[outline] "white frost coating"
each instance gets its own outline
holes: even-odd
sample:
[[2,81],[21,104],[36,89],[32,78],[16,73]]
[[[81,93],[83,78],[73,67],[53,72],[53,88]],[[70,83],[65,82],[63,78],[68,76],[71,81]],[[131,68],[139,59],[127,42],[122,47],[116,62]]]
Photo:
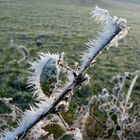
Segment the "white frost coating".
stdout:
[[72,135],[73,135],[72,139],[75,140],[83,140],[81,132],[79,128],[74,128],[76,129],[72,130]]
[[84,70],[88,68],[92,63],[95,59],[98,54],[108,45],[115,35],[117,35],[121,30],[121,29],[126,27],[126,20],[122,19],[118,19],[117,17],[112,17],[110,16],[108,11],[106,10],[100,9],[100,8],[96,6],[95,10],[92,12],[93,18],[94,16],[96,20],[104,25],[104,28],[102,33],[100,33],[99,37],[94,41],[89,41],[86,45],[88,50],[87,51],[83,53],[82,64],[80,69],[80,73],[84,72]]
[[[44,66],[46,69],[46,64],[50,65],[50,59],[54,62],[56,62],[56,68],[58,67],[57,62],[60,60],[59,55],[55,54],[50,54],[40,53],[40,58],[38,59],[33,63],[31,63],[31,70],[33,70],[32,76],[29,77],[29,83],[33,88],[35,92],[40,98],[44,98],[46,100],[40,101],[37,105],[37,107],[34,107],[30,106],[30,110],[27,110],[22,117],[22,119],[19,123],[17,128],[16,128],[11,132],[9,132],[5,133],[5,136],[3,140],[16,140],[18,135],[21,139],[28,131],[31,128],[50,111],[61,101],[63,96],[65,95],[75,87],[75,82],[74,84],[73,80],[69,83],[67,83],[63,90],[63,92],[59,93],[54,96],[47,97],[44,93],[40,85],[41,81],[40,76],[41,78],[42,72],[44,75],[46,71],[43,72]],[[107,44],[112,40],[114,36],[118,34],[121,29],[124,28],[124,23],[126,24],[125,20],[120,19],[111,17],[108,12],[109,11],[98,8],[97,6],[95,10],[92,14],[101,22],[105,25],[103,33],[100,34],[99,39],[98,37],[96,41],[92,41],[88,43],[87,42],[88,51],[84,53],[84,55],[82,61],[83,63],[80,69],[80,73],[83,73],[92,63],[96,57]],[[72,130],[71,134],[73,134],[73,139],[76,140],[82,140],[82,135],[79,129],[78,128]]]
[[40,85],[40,77],[42,73],[44,67],[49,61],[51,59],[56,62],[56,66],[58,70],[57,62],[59,59],[59,55],[57,54],[43,53],[39,53],[39,59],[38,59],[34,62],[33,63],[31,62],[30,61],[31,67],[30,69],[35,72],[31,73],[31,75],[28,80],[29,86],[33,87],[33,90],[34,94],[41,98],[41,97],[45,98],[43,97],[47,98],[45,94],[43,92]]
[[4,135],[7,136],[1,139],[4,140],[18,140],[17,136],[15,136],[17,135],[13,133],[15,132],[8,132]]
[[112,18],[109,14],[108,10],[99,8],[100,7],[96,6],[94,11],[92,12],[91,13],[94,18],[95,16],[95,19],[99,22],[103,23],[103,24],[108,22],[109,21],[113,20],[112,19]]
[[26,135],[27,140],[38,140],[43,136],[47,135],[49,133],[47,132],[42,128],[45,127],[46,120],[42,120],[36,124],[30,131],[27,135],[27,137]]
[[47,139],[48,140],[55,140],[53,136],[53,134],[50,134]]
[[14,131],[5,133],[5,135],[3,139],[4,140],[16,140],[18,135],[20,134],[24,134],[23,132],[27,133],[25,132],[31,125],[32,127],[32,123],[33,125],[39,117],[47,112],[48,112],[48,111],[52,106],[53,103],[55,99],[51,97],[48,100],[44,101],[40,101],[40,103],[38,103],[36,109],[35,107],[33,108],[32,106],[31,110],[24,111],[26,112],[24,114],[21,121],[19,121],[18,126],[18,127],[14,129],[12,130]]

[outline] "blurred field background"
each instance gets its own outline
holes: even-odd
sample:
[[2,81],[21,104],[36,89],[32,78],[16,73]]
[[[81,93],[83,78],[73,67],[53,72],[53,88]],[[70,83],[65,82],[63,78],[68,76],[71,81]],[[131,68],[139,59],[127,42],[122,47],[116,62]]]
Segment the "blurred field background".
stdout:
[[[28,66],[27,62],[17,63],[21,56],[14,48],[9,48],[9,44],[11,37],[18,44],[26,45],[30,53],[29,61],[35,60],[38,52],[45,52],[58,53],[65,52],[65,60],[72,68],[77,60],[80,64],[80,56],[85,49],[85,44],[90,39],[94,39],[101,30],[103,28],[93,20],[90,14],[92,11],[95,4],[102,8],[106,8],[110,11],[111,15],[115,15],[127,19],[128,25],[131,29],[130,34],[119,48],[111,48],[109,51],[105,50],[101,56],[97,60],[96,65],[87,72],[91,75],[91,80],[89,85],[75,91],[76,92],[75,96],[80,104],[86,104],[89,97],[93,94],[99,94],[104,87],[110,90],[113,85],[109,82],[112,76],[118,73],[122,73],[127,71],[132,72],[140,69],[140,4],[139,0],[119,0],[121,1],[111,0],[0,0],[0,97],[13,97],[13,103],[24,109],[28,107],[28,103],[32,101],[32,97],[31,93],[27,87]],[[140,102],[140,78],[139,78],[133,92],[132,97],[135,102]],[[74,105],[70,109],[69,117],[71,119]],[[7,111],[0,107],[0,113]]]

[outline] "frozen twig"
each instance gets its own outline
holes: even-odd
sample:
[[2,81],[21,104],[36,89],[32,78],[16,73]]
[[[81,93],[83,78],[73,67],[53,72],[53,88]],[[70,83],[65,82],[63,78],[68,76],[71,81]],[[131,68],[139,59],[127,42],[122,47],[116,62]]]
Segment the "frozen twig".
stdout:
[[[17,128],[13,129],[13,131],[5,133],[3,140],[11,140],[22,139],[27,135],[28,131],[42,119],[48,115],[48,114],[53,113],[55,109],[60,102],[64,100],[65,97],[79,85],[80,85],[88,79],[84,74],[88,68],[92,65],[96,58],[100,53],[111,41],[120,31],[126,27],[126,21],[123,19],[115,18],[109,15],[108,11],[106,10],[101,9],[98,7],[96,7],[92,14],[96,18],[104,25],[104,29],[103,31],[97,39],[97,40],[93,42],[87,43],[88,48],[87,52],[85,52],[83,57],[82,60],[82,64],[79,71],[77,75],[75,75],[73,79],[69,80],[62,89],[56,90],[55,91],[59,74],[59,70],[58,55],[47,54],[41,53],[40,58],[32,64],[32,68],[31,69],[33,70],[32,75],[29,80],[30,83],[33,87],[35,92],[38,96],[42,98],[45,100],[39,99],[39,103],[35,106],[30,106],[30,110],[27,110],[24,114]],[[82,137],[79,129],[78,128],[73,130],[73,136],[75,140],[82,140]],[[54,78],[52,87],[49,88],[47,87],[48,83],[47,84],[49,78],[53,79]]]
[[95,62],[96,57],[101,53],[103,49],[107,47],[107,46],[112,40],[116,36],[124,29],[126,28],[126,20],[124,19],[119,18],[110,16],[108,11],[106,10],[100,9],[100,8],[96,6],[95,10],[92,13],[93,17],[95,17],[96,18],[98,22],[102,23],[104,26],[103,32],[101,33],[100,34],[95,41],[91,41],[86,44],[88,49],[84,54],[83,52],[82,64],[80,69],[79,74],[81,74],[90,66]]
[[[125,112],[126,111],[129,100],[134,86],[138,77],[138,74],[136,74],[131,83],[126,96],[125,107],[124,105],[123,115],[122,116],[124,116]],[[122,117],[122,118],[123,118],[124,117]]]

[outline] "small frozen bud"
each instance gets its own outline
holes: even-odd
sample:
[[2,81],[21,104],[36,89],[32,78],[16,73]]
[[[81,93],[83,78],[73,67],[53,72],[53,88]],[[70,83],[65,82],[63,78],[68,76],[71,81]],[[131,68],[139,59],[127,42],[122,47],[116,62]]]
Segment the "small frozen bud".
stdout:
[[95,102],[96,105],[100,105],[102,102],[100,98],[97,98]]
[[54,140],[53,134],[50,134],[47,139],[48,140]]
[[133,107],[133,103],[131,103],[127,105],[127,109],[131,109]]
[[107,124],[107,129],[115,128],[114,127],[114,123],[111,118],[108,118],[107,121],[106,126]]
[[119,78],[120,83],[121,82],[123,81],[123,77],[121,75]]
[[127,24],[127,23],[126,19],[124,19],[120,18],[117,23],[121,29],[125,28]]
[[83,140],[82,135],[82,134],[79,128],[73,128],[71,131],[72,137],[73,135],[72,140]]
[[108,96],[107,99],[107,101],[111,102],[112,100],[113,102],[113,96]]
[[64,59],[65,51],[64,53],[63,51],[60,55],[60,59],[63,63]]
[[112,83],[117,84],[119,83],[118,77],[120,76],[118,75],[116,76],[114,76],[111,80]]
[[131,75],[129,72],[125,72],[124,74],[127,79],[130,79]]
[[102,104],[104,105],[100,105],[99,108],[99,109],[101,112],[109,110],[108,109],[108,108],[107,104]]
[[69,102],[63,101],[61,101],[58,105],[57,104],[56,111],[63,112],[67,112],[69,108]]
[[101,95],[106,96],[110,95],[108,93],[108,91],[105,87],[103,90],[102,88],[102,92]]
[[121,120],[124,125],[127,124],[131,123],[130,122],[129,118],[125,117],[127,118],[124,118]]
[[103,88],[105,89],[102,89],[102,91],[100,95],[99,94],[99,99],[102,101],[106,101],[109,96],[109,94],[107,90],[108,89]]
[[123,94],[118,94],[117,98],[118,100],[118,101],[122,102],[126,99],[125,98]]
[[85,76],[86,80],[82,83],[85,85],[87,85],[88,84],[90,80],[90,76],[87,74],[85,74]]
[[112,107],[111,109],[110,107],[109,113],[111,113],[111,114],[116,112],[117,110],[117,108],[116,107]]
[[120,89],[120,87],[114,87],[112,91],[113,93],[113,94],[117,95],[119,93]]
[[74,68],[75,66],[75,71],[79,71],[80,67],[78,62],[75,62]]

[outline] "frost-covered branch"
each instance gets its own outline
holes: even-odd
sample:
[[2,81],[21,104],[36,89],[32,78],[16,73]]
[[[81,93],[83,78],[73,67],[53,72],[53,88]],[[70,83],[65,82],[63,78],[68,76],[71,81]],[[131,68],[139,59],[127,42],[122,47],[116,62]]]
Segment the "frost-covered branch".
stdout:
[[[118,19],[120,18],[110,16],[108,11],[96,7],[94,11],[92,13],[95,18],[104,25],[104,29],[103,31],[96,40],[91,42],[87,43],[88,49],[84,54],[83,52],[82,64],[79,71],[75,73],[76,72],[73,72],[74,76],[66,81],[66,84],[62,87],[64,88],[59,88],[58,83],[59,85],[59,73],[61,69],[62,66],[66,68],[66,66],[69,71],[74,71],[69,67],[67,67],[67,66],[60,63],[60,58],[58,54],[42,53],[40,53],[39,57],[35,62],[31,63],[31,74],[32,74],[29,78],[29,83],[32,88],[33,88],[34,94],[38,96],[37,99],[39,102],[34,106],[30,106],[30,110],[25,111],[24,114],[18,124],[17,128],[13,129],[14,130],[10,132],[6,132],[3,138],[3,140],[10,140],[23,139],[27,134],[29,130],[41,120],[49,114],[52,113],[59,111],[60,110],[57,110],[63,101],[65,102],[64,107],[67,105],[67,100],[64,98],[69,95],[71,91],[72,91],[79,85],[87,80],[89,78],[85,75],[85,71],[92,65],[96,58],[101,52],[111,41],[114,37],[126,27],[126,21],[123,19]],[[79,128],[72,130],[74,139],[78,140],[82,140],[81,134]]]
[[97,38],[96,40],[88,42],[86,45],[88,50],[87,51],[83,53],[82,64],[80,70],[80,74],[81,74],[90,66],[94,63],[97,56],[101,53],[103,49],[107,47],[112,40],[122,31],[126,28],[126,20],[124,19],[119,18],[115,16],[114,17],[110,16],[108,11],[106,10],[100,9],[100,8],[96,6],[95,10],[92,13],[93,17],[95,17],[97,21],[103,24],[104,28],[103,30]]

